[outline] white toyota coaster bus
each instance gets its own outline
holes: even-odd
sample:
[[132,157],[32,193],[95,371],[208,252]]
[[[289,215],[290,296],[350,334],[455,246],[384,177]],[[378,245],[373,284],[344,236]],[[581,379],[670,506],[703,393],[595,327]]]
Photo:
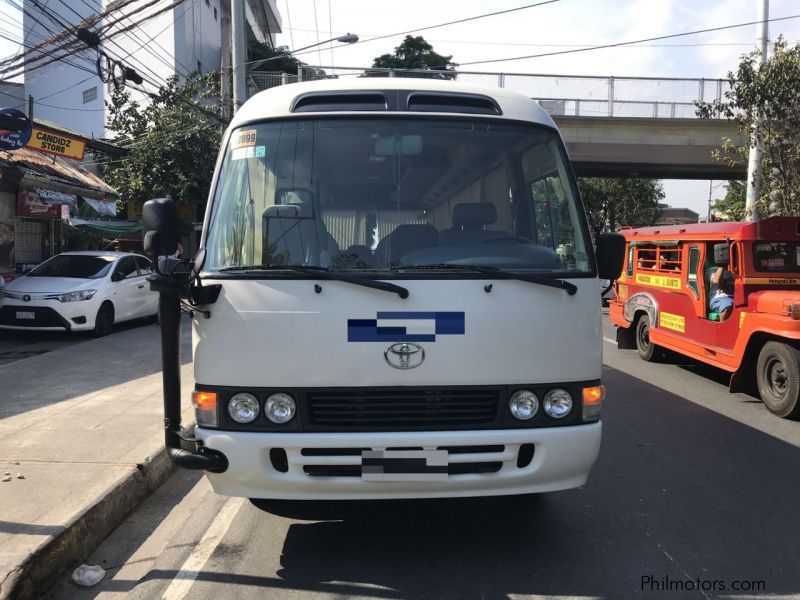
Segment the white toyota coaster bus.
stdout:
[[[151,285],[161,293],[167,447],[178,465],[206,470],[216,492],[255,499],[325,500],[453,497],[522,494],[559,490],[584,485],[598,454],[601,437],[601,308],[597,278],[616,279],[624,255],[620,235],[603,234],[593,247],[568,155],[553,121],[537,103],[514,92],[400,77],[288,84],[257,94],[239,110],[226,133],[214,177],[199,252],[193,264],[164,260]],[[193,305],[195,436],[180,431],[178,332],[180,296]],[[176,245],[174,206],[163,198],[145,204],[145,246],[151,254],[169,255]]]

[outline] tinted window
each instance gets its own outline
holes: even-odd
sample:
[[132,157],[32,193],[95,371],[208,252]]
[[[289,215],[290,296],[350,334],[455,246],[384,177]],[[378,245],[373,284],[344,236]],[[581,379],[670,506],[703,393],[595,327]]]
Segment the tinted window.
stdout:
[[800,244],[789,242],[756,242],[754,245],[754,266],[757,271],[768,272],[791,272],[795,273],[800,272]]
[[131,277],[136,277],[138,274],[136,264],[136,262],[133,257],[126,257],[121,259],[116,269],[116,274],[119,279],[123,279]]
[[98,279],[107,275],[115,259],[114,256],[65,255],[58,255],[43,263],[30,272],[28,276],[56,277],[79,278]]
[[688,284],[687,282],[688,287],[692,290],[696,299],[699,299],[699,290],[698,271],[700,255],[700,248],[696,246],[689,247]]
[[147,258],[140,256],[134,257],[141,275],[148,275],[152,273],[152,264]]

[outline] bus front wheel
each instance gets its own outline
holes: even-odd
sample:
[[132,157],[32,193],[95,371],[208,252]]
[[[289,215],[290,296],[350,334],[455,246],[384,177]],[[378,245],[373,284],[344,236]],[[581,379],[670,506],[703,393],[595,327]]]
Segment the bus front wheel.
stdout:
[[800,418],[800,403],[797,398],[800,393],[800,352],[797,348],[780,342],[770,341],[765,344],[760,352],[757,363],[757,382],[760,397],[769,411],[780,417],[795,419]]
[[637,351],[642,359],[646,361],[651,362],[655,360],[656,347],[650,339],[650,320],[649,316],[645,314],[640,317],[636,324],[635,338]]

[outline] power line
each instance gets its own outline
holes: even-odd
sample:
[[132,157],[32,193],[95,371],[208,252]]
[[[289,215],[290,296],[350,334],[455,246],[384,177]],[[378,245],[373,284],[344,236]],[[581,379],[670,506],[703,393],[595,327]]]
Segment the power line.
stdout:
[[465,62],[458,65],[464,66],[500,62],[506,62],[532,58],[538,58],[559,55],[591,51],[628,45],[674,38],[712,32],[749,26],[765,22],[774,22],[798,18],[800,18],[800,14],[789,16],[771,19],[764,21],[754,21],[750,22],[691,31],[623,42],[619,42],[575,49],[521,56],[495,59]]
[[294,42],[293,31],[291,23],[290,11],[289,6],[289,0],[285,0],[286,8],[287,19],[289,28],[290,39],[292,46],[292,48],[296,47]]
[[357,42],[335,46],[334,48],[353,46],[387,38],[400,36],[412,33],[416,33],[446,26],[477,20],[485,18],[518,11],[550,4],[562,1],[560,0],[546,0],[538,2],[508,9],[482,14],[460,19],[436,24],[410,30],[383,35],[365,39],[361,39]]
[[[426,38],[428,42],[473,45],[519,46],[530,47],[541,47],[546,48],[553,47],[586,48],[598,45],[594,43],[586,43],[582,44],[574,43],[546,43],[542,42],[538,43],[518,42],[502,42],[483,40],[457,40],[437,38]],[[652,44],[635,46],[630,44],[624,48],[669,47],[689,47],[722,46],[751,46],[754,44],[749,41],[746,42],[741,42],[696,43],[690,44]],[[315,30],[296,27],[295,30],[312,33]],[[398,34],[392,37],[400,38],[403,36]],[[336,32],[340,35],[344,35],[347,32]],[[331,37],[334,37],[335,33],[331,32]]]

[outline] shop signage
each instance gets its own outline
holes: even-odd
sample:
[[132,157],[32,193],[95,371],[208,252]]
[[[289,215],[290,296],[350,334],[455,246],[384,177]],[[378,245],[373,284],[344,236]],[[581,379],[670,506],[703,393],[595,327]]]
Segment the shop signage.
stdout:
[[69,204],[74,204],[78,201],[76,195],[67,194],[53,190],[42,188],[36,188],[35,190],[40,200]]
[[49,202],[41,200],[38,193],[33,190],[20,190],[18,198],[18,216],[25,216],[47,218],[53,218],[57,219],[61,218],[62,213],[61,204]]
[[50,131],[37,128],[33,128],[27,147],[52,154],[78,160],[83,160],[86,146],[85,141],[59,133],[55,133]]
[[[24,147],[28,142],[31,137],[32,130],[30,121],[26,115],[20,111],[12,108],[0,109],[0,149],[5,150],[15,150]],[[19,130],[10,128],[12,125],[21,127]]]

